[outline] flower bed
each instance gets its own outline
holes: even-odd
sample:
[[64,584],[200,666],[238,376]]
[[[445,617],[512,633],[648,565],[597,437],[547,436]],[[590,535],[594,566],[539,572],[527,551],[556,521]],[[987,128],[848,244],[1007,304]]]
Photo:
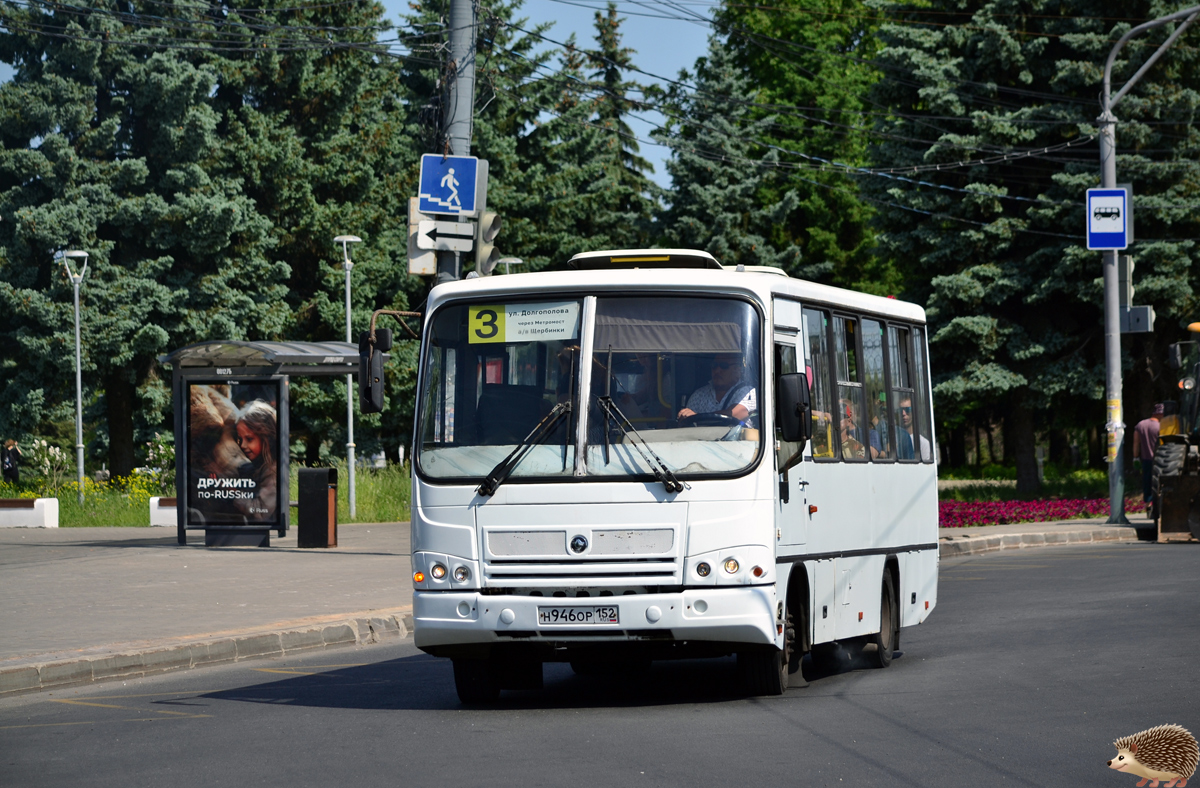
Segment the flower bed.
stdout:
[[[1031,522],[1041,522],[1107,516],[1110,510],[1110,503],[1108,498],[1090,499],[1030,500],[967,502],[948,500],[939,502],[939,527],[962,527]],[[1139,500],[1126,499],[1125,513],[1144,512],[1147,505]]]

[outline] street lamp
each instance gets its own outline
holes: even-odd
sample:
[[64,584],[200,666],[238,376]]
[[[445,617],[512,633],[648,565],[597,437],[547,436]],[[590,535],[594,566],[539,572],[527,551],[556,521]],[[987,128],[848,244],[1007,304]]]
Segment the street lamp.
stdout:
[[524,261],[520,258],[514,257],[502,257],[496,262],[504,264],[505,268],[505,273],[507,276],[510,272],[510,265],[523,265]]
[[[356,515],[355,470],[355,446],[353,433],[354,409],[353,375],[347,375],[347,412],[348,434],[347,450],[348,466],[348,506],[350,519],[354,519]],[[345,280],[346,342],[352,343],[351,312],[351,272],[353,265],[348,252],[349,244],[361,242],[361,238],[353,235],[338,235],[333,241],[343,245]]]
[[[1165,52],[1200,15],[1200,5],[1192,7],[1155,19],[1132,28],[1121,37],[1111,50],[1104,67],[1101,103],[1103,112],[1098,119],[1100,137],[1101,187],[1108,189],[1117,189],[1115,123],[1114,107]],[[1104,252],[1103,263],[1107,417],[1110,506],[1109,523],[1128,523],[1124,511],[1124,432],[1122,395],[1120,325],[1118,282],[1118,252],[1112,249]],[[1111,72],[1118,53],[1132,37],[1177,20],[1184,20],[1114,96],[1111,91]]]
[[[82,506],[84,502],[84,450],[82,428],[81,344],[80,323],[80,286],[87,269],[88,252],[76,250],[70,250],[62,253],[64,267],[69,278],[73,285],[74,295],[76,398],[76,445],[78,501]],[[71,269],[69,259],[83,259],[81,270],[76,275]]]

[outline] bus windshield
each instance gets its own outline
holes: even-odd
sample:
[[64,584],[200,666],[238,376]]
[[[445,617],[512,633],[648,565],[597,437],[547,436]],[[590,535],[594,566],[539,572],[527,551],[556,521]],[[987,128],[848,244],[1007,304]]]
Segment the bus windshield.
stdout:
[[[512,471],[510,480],[583,476],[608,478],[655,478],[658,464],[683,478],[742,473],[754,463],[760,448],[759,414],[761,341],[759,313],[747,302],[730,298],[676,297],[598,297],[590,342],[584,342],[583,299],[448,305],[434,315],[424,356],[417,461],[422,474],[436,479],[480,480],[530,435],[538,431],[538,439]],[[571,412],[546,431],[543,423],[564,402]],[[593,349],[587,368],[581,362],[581,348]],[[577,447],[584,446],[583,462],[576,462]]]

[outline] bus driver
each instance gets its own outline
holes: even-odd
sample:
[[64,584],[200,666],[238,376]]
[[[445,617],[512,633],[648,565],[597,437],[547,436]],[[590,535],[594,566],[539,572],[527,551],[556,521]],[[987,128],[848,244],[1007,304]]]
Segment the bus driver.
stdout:
[[743,357],[738,353],[716,355],[711,364],[711,380],[692,394],[677,415],[679,420],[698,414],[713,413],[732,417],[744,423],[758,410],[756,392],[752,384],[742,379],[745,368]]

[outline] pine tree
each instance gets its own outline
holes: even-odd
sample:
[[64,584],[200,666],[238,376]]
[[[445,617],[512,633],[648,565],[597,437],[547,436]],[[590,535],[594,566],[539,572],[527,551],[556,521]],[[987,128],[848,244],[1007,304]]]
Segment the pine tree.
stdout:
[[792,274],[814,279],[831,273],[832,263],[804,266],[800,247],[793,243],[784,229],[795,217],[799,201],[794,191],[786,191],[774,202],[771,197],[779,192],[784,175],[778,170],[779,156],[776,150],[766,150],[755,141],[766,137],[774,123],[772,116],[753,120],[751,107],[744,97],[752,94],[748,78],[738,70],[730,51],[719,37],[711,36],[707,56],[697,61],[695,77],[684,72],[661,105],[667,114],[667,125],[654,135],[673,150],[667,168],[673,183],[670,206],[660,218],[670,245],[708,250],[724,264],[764,265],[782,268]]
[[[880,128],[890,139],[872,148],[873,164],[895,170],[892,176],[866,179],[873,198],[889,204],[881,210],[881,250],[902,266],[915,299],[926,304],[931,326],[937,414],[943,424],[960,424],[986,412],[1003,414],[1013,436],[1020,489],[1036,489],[1035,430],[1103,423],[1104,382],[1100,255],[1084,249],[1083,191],[1099,183],[1094,121],[1102,66],[1114,42],[1133,25],[1097,17],[1094,5],[1080,1],[977,2],[941,2],[893,11],[895,21],[881,29],[884,78],[875,95],[893,114]],[[1195,32],[1188,32],[1119,106],[1118,178],[1134,184],[1138,241],[1131,250],[1138,261],[1138,302],[1152,304],[1157,312],[1155,367],[1166,342],[1182,338],[1181,323],[1194,319],[1199,270],[1195,245],[1197,185],[1195,114],[1200,98]],[[1169,28],[1141,37],[1124,50],[1114,75],[1117,85],[1133,74],[1169,33]],[[1121,10],[1128,19],[1152,18],[1166,12],[1159,3],[1137,2]]]
[[799,202],[799,209],[789,212],[774,241],[781,248],[792,243],[800,248],[808,270],[830,283],[887,296],[900,291],[901,281],[889,258],[874,255],[873,206],[860,196],[858,177],[824,162],[855,166],[864,164],[871,142],[869,89],[879,75],[872,61],[878,48],[875,31],[878,12],[861,0],[782,0],[768,6],[727,3],[715,13],[715,27],[735,61],[748,78],[742,93],[730,97],[755,104],[747,116],[758,144],[774,146],[789,174],[775,178],[759,194],[759,203],[765,208],[783,204],[791,192]]
[[[283,329],[288,311],[279,307],[290,267],[270,254],[269,229],[237,177],[219,171],[228,149],[217,130],[221,119],[207,100],[220,76],[212,55],[197,51],[166,53],[147,46],[119,46],[105,42],[130,38],[131,29],[112,4],[83,13],[71,6],[5,7],[2,12],[7,32],[0,36],[0,58],[16,66],[15,80],[0,86],[0,303],[6,374],[0,385],[0,432],[23,434],[39,432],[49,422],[70,420],[73,407],[73,325],[71,292],[54,253],[73,246],[92,254],[81,297],[85,392],[89,417],[101,416],[98,441],[114,473],[127,474],[134,465],[135,424],[159,424],[169,401],[154,357],[175,345],[210,336],[249,338],[274,335]],[[140,36],[172,38],[176,30],[141,26]]]

